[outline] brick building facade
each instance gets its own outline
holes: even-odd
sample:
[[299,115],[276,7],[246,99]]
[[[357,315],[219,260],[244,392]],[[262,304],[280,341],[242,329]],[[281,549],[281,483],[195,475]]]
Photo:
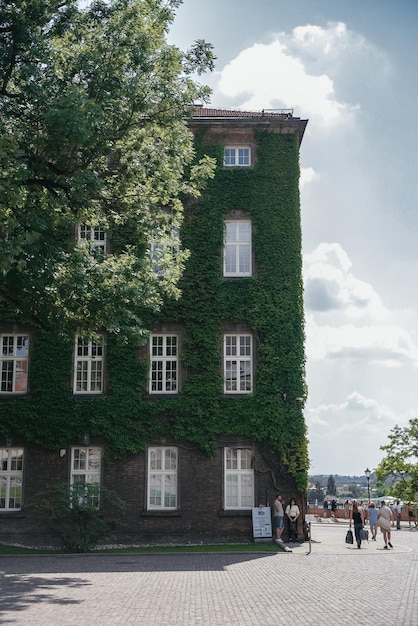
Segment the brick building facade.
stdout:
[[[51,431],[62,429],[61,446],[36,444],[16,429],[12,436],[0,441],[0,541],[36,537],[42,540],[42,529],[38,528],[25,504],[48,486],[61,483],[98,483],[114,491],[127,503],[118,534],[132,541],[184,540],[251,537],[251,507],[272,502],[278,491],[287,499],[295,495],[303,513],[306,507],[303,483],[306,442],[303,405],[305,399],[299,196],[299,147],[307,123],[287,112],[243,112],[198,108],[189,122],[199,151],[217,158],[218,172],[199,200],[187,201],[181,240],[191,253],[181,283],[182,299],[168,305],[150,325],[147,345],[125,353],[138,369],[131,399],[128,378],[117,384],[117,351],[104,333],[92,338],[76,337],[75,343],[58,351],[68,366],[68,374],[55,379],[52,370],[50,385],[38,390],[39,378],[31,376],[32,363],[42,361],[42,348],[48,340],[28,325],[1,321],[2,361],[1,419],[21,408],[30,423],[43,410],[43,393],[51,408]],[[137,418],[137,434],[129,434],[134,445],[126,444],[124,452],[107,456],[108,436],[113,424],[120,426],[129,414],[130,424]],[[77,232],[106,251],[106,235],[98,229]],[[158,266],[158,255],[167,251],[151,250]]]

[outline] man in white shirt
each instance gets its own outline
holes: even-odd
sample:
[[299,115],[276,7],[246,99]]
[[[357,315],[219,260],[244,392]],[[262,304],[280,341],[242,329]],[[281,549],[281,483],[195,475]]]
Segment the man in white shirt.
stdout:
[[393,508],[395,516],[396,516],[396,528],[397,530],[401,530],[400,521],[401,523],[401,507],[400,500],[397,500],[396,503]]

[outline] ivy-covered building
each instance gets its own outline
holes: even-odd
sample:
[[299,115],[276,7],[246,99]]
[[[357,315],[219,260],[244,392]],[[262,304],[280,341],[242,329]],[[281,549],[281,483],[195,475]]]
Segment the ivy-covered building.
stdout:
[[[308,464],[306,430],[302,409],[306,398],[299,186],[299,149],[307,122],[283,111],[243,112],[198,108],[188,123],[195,136],[196,156],[207,154],[217,159],[217,171],[199,199],[185,200],[185,216],[179,240],[190,253],[181,282],[181,299],[168,301],[158,317],[148,320],[149,335],[144,346],[120,345],[113,336],[100,333],[91,338],[37,329],[2,318],[1,322],[0,461],[0,539],[41,533],[26,505],[48,486],[61,483],[98,483],[116,492],[127,503],[119,532],[133,540],[141,540],[250,537],[252,507],[273,502],[276,492],[287,499],[294,496],[304,514]],[[111,236],[97,227],[80,226],[76,236],[105,253]],[[150,246],[157,272],[159,255],[168,253]],[[179,233],[173,233],[174,247]]]

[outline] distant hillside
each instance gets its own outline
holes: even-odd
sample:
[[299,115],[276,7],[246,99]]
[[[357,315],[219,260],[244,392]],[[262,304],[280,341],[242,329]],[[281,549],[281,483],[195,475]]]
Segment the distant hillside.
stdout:
[[[364,475],[360,476],[355,476],[332,474],[336,485],[353,484],[363,485],[367,485],[367,480]],[[309,483],[317,483],[319,482],[322,486],[326,486],[330,474],[322,474],[320,475],[309,475]],[[370,477],[370,483],[375,482],[376,478],[373,472]]]

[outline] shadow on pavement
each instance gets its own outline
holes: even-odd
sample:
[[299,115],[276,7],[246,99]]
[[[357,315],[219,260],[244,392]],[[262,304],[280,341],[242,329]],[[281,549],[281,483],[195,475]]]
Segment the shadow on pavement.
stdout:
[[[30,605],[42,603],[57,604],[57,605],[68,604],[78,604],[76,600],[62,598],[58,599],[53,597],[54,590],[58,587],[73,588],[78,588],[92,584],[79,578],[61,577],[45,578],[34,575],[10,575],[3,577],[0,581],[0,613],[10,611],[21,611],[27,609]],[[5,622],[0,619],[1,624]]]
[[75,574],[106,572],[129,572],[136,571],[140,572],[171,571],[221,571],[231,565],[261,559],[276,557],[278,553],[207,553],[145,554],[82,555],[65,555],[34,557],[15,557],[9,561],[3,558],[0,568],[6,574],[0,581],[0,594],[4,581],[9,580],[11,574],[37,574],[41,573],[56,574],[77,573]]

